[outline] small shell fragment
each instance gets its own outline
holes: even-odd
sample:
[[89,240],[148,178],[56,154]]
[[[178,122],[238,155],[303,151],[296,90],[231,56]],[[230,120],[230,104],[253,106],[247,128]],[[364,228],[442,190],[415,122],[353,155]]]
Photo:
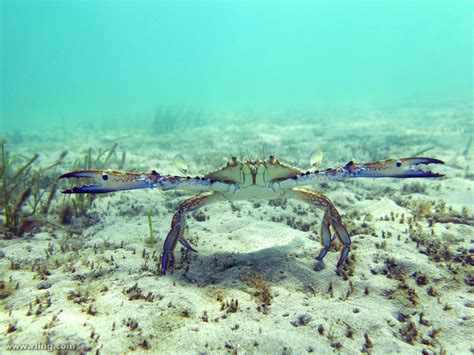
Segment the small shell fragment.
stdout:
[[188,165],[185,159],[182,155],[176,155],[174,159],[175,164],[179,171],[188,176],[190,175],[190,171],[188,167]]

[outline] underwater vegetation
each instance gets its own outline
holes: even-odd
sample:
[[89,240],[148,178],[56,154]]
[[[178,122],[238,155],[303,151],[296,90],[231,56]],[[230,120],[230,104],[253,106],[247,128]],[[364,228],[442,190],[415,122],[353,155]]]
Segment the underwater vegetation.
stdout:
[[[58,189],[57,168],[63,164],[68,152],[66,151],[61,152],[55,161],[44,167],[37,166],[40,156],[37,152],[30,157],[10,152],[7,148],[7,142],[2,139],[1,144],[0,177],[0,207],[2,211],[3,219],[2,229],[4,239],[10,239],[16,237],[21,237],[30,232],[37,232],[45,225],[52,226],[54,230],[64,225],[71,225],[74,218],[80,219],[81,225],[86,226],[93,224],[98,219],[89,213],[94,200],[92,195],[63,196],[60,200],[55,198]],[[72,165],[76,169],[101,169],[105,167],[115,167],[120,170],[126,162],[126,152],[117,153],[117,142],[109,148],[96,150],[89,148],[83,158],[76,159]],[[55,199],[55,208],[51,208]],[[47,218],[52,213],[53,218]]]
[[49,211],[52,202],[57,192],[57,180],[55,177],[54,168],[60,165],[67,154],[66,150],[60,154],[56,162],[43,168],[38,168],[33,165],[39,159],[39,154],[35,153],[32,157],[28,157],[18,154],[13,154],[6,150],[6,140],[1,140],[1,167],[0,165],[1,176],[0,189],[1,193],[0,206],[3,210],[4,221],[3,222],[3,234],[6,239],[23,236],[27,232],[34,230],[42,222]]

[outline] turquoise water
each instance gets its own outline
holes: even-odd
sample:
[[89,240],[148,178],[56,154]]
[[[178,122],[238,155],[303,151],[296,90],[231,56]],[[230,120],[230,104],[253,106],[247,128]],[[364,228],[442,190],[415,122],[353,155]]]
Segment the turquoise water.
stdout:
[[64,125],[70,122],[112,120],[151,120],[157,107],[183,107],[214,110],[266,110],[292,108],[306,109],[320,105],[403,105],[406,101],[442,102],[446,100],[469,100],[472,96],[472,6],[470,1],[317,1],[313,2],[233,1],[121,1],[7,1],[1,1],[1,129]]

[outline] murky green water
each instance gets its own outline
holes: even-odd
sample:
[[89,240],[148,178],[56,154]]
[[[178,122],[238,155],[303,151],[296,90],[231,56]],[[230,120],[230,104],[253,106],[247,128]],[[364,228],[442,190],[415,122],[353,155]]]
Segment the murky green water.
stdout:
[[285,109],[309,109],[322,106],[340,106],[403,105],[409,102],[441,102],[453,100],[469,100],[472,96],[472,4],[468,1],[317,1],[313,2],[267,1],[121,1],[1,1],[1,130],[62,126],[84,121],[113,126],[113,122],[152,121],[157,108],[243,112],[247,110],[262,112]]

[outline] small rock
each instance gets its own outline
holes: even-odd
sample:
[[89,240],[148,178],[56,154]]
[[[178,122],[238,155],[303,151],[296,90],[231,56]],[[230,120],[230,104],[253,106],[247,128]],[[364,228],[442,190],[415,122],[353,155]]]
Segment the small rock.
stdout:
[[302,314],[304,315],[300,315],[296,320],[290,322],[293,326],[297,327],[300,326],[304,326],[308,324],[311,320],[312,318],[309,316],[305,314]]
[[322,270],[325,269],[325,265],[323,261],[322,260],[318,260],[315,264],[313,268],[313,270],[317,272]]
[[44,282],[40,282],[37,286],[38,289],[41,290],[48,289],[53,285],[49,282],[45,281]]
[[194,219],[199,222],[202,222],[206,220],[206,216],[203,211],[198,211],[193,214]]

